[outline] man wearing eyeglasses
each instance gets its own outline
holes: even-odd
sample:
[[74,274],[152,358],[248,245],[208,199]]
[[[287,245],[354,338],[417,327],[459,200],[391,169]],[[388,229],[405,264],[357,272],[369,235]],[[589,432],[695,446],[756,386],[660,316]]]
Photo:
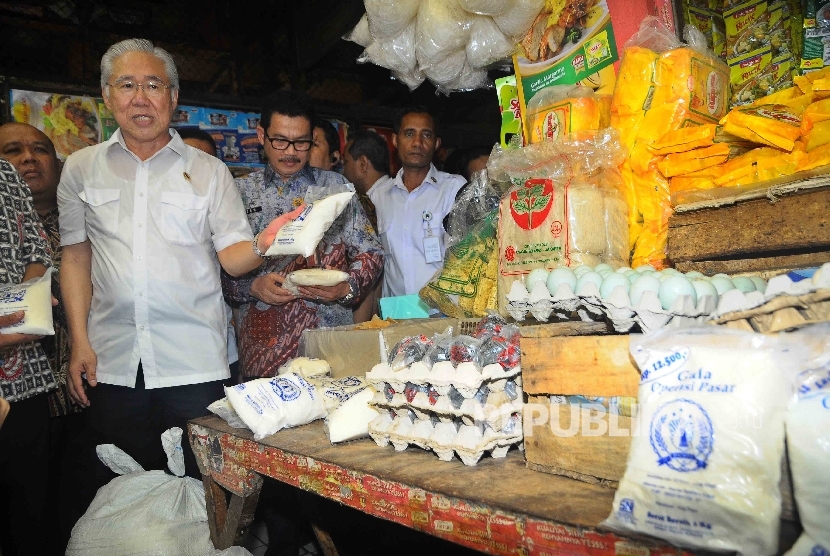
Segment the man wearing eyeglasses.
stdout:
[[[72,348],[68,372],[69,392],[74,401],[89,408],[88,419],[98,442],[116,444],[148,469],[163,469],[167,466],[159,435],[174,425],[186,430],[187,420],[206,414],[206,406],[223,396],[223,380],[229,377],[226,341],[227,315],[221,292],[220,269],[239,276],[259,266],[278,229],[291,215],[265,226],[254,238],[231,174],[219,160],[185,144],[169,126],[178,98],[179,85],[176,67],[170,54],[143,39],[129,39],[113,45],[101,59],[102,98],[120,126],[109,141],[74,152],[65,163],[58,191],[63,261],[60,285],[66,309]],[[186,439],[182,443],[187,475],[199,477],[196,462]],[[91,388],[83,390],[83,375]]]
[[[379,276],[383,265],[383,255],[379,241],[356,196],[325,234],[317,249],[316,260],[309,261],[302,257],[273,257],[255,271],[239,279],[222,276],[225,296],[240,307],[239,352],[242,376],[247,379],[275,375],[280,366],[296,355],[300,337],[304,329],[352,324],[353,320],[352,308],[365,296]],[[268,167],[236,181],[253,231],[259,231],[272,219],[301,205],[310,189],[323,190],[316,198],[327,196],[326,190],[339,192],[336,188],[347,181],[340,174],[311,167],[309,161],[313,138],[314,110],[306,94],[294,91],[279,91],[265,101],[257,133],[268,160]],[[334,286],[300,288],[298,297],[281,286],[287,273],[313,265],[345,271],[349,279]]]

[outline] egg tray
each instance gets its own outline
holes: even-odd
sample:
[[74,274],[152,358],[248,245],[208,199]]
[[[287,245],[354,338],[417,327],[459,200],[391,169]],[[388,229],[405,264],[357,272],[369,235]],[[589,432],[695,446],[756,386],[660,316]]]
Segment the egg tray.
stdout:
[[816,273],[813,279],[795,282],[786,274],[771,278],[764,293],[757,292],[744,293],[736,289],[725,292],[716,303],[712,296],[702,296],[695,305],[690,296],[679,296],[669,310],[663,310],[657,295],[651,291],[645,291],[637,306],[631,306],[630,298],[622,287],[617,288],[603,301],[595,284],[587,283],[579,295],[574,293],[568,284],[561,284],[552,297],[543,282],[538,282],[529,294],[521,281],[515,281],[507,298],[507,308],[513,318],[519,322],[526,320],[528,311],[540,322],[546,322],[553,316],[558,320],[570,320],[574,313],[584,322],[610,320],[616,333],[630,332],[637,324],[644,333],[668,326],[687,326],[707,323],[720,324],[751,319],[752,322],[733,324],[733,327],[766,332],[782,330],[810,323],[828,320],[827,308],[823,302],[827,300],[827,291],[830,287],[830,263],[826,263]]
[[455,367],[449,362],[438,362],[430,369],[422,362],[417,362],[398,371],[393,371],[387,363],[376,364],[366,375],[366,380],[379,391],[383,391],[384,385],[388,383],[395,392],[404,392],[407,383],[419,386],[430,386],[436,390],[439,395],[449,395],[453,389],[466,398],[473,398],[484,385],[491,391],[503,391],[510,380],[519,381],[518,386],[521,386],[521,369],[519,364],[506,370],[500,363],[489,364],[482,369],[471,363],[462,363]]
[[386,447],[391,443],[396,451],[405,451],[410,445],[435,452],[441,461],[452,461],[455,455],[466,465],[475,466],[486,451],[494,458],[504,458],[511,446],[518,445],[519,449],[523,449],[522,420],[521,415],[513,415],[501,429],[497,430],[483,424],[465,424],[459,420],[441,421],[433,417],[419,418],[409,409],[386,411],[369,423],[369,434],[379,447]]
[[483,387],[482,394],[473,398],[462,398],[458,396],[445,395],[435,396],[433,390],[429,393],[419,390],[413,396],[411,388],[405,393],[395,393],[388,388],[384,391],[377,391],[370,404],[379,410],[390,410],[399,411],[409,409],[420,419],[433,417],[442,422],[448,422],[460,419],[465,424],[485,423],[497,430],[501,429],[512,414],[523,414],[523,403],[521,387],[514,385],[501,392],[489,392]]

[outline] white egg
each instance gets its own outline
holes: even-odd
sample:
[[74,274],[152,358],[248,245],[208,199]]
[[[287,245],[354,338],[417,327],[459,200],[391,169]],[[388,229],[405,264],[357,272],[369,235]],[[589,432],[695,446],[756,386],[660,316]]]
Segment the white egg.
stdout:
[[585,286],[588,282],[594,283],[598,289],[602,285],[603,278],[601,275],[595,272],[591,271],[592,272],[587,272],[578,277],[576,285],[576,293],[580,295],[583,291]]
[[526,277],[525,282],[528,291],[532,291],[535,283],[539,281],[546,282],[549,273],[545,268],[533,269]]
[[711,278],[710,283],[715,287],[717,291],[719,296],[722,296],[726,292],[736,288],[734,284],[733,284],[732,280],[724,275],[716,275]]
[[754,283],[750,278],[743,276],[738,276],[731,279],[735,287],[736,288],[744,293],[754,292],[757,289]]
[[719,299],[718,291],[710,281],[701,279],[691,280],[696,292],[698,300],[706,296],[711,296],[714,300],[716,306]]
[[644,293],[647,291],[652,291],[656,294],[658,293],[661,285],[659,279],[649,275],[640,275],[632,284],[630,290],[630,297],[632,306],[638,306]]
[[731,281],[731,279],[727,274],[721,273],[720,273],[713,275],[712,278],[718,277],[721,278],[729,278]]
[[642,276],[640,274],[636,272],[632,272],[631,274],[626,275],[626,276],[632,284],[638,279]]
[[623,266],[618,268],[615,272],[622,274],[626,274],[631,271],[632,273],[633,271],[631,268],[626,266]]
[[704,279],[708,279],[701,273],[697,271],[690,271],[685,274],[685,275],[689,280]]
[[692,303],[696,305],[697,301],[697,296],[695,288],[689,280],[684,276],[678,274],[670,277],[661,284],[658,294],[661,304],[664,310],[669,310],[672,306],[677,298],[681,296],[690,296],[692,299]]
[[599,274],[604,277],[609,276],[607,275],[615,274],[612,270],[608,269],[600,269],[602,270],[595,271]]
[[648,269],[645,269],[637,272],[641,273],[639,274],[642,275],[652,275],[656,274],[656,271]]
[[755,284],[757,291],[764,293],[767,286],[767,282],[763,279],[757,276],[749,276],[750,280]]
[[559,267],[552,270],[547,277],[546,285],[551,295],[554,295],[562,283],[567,283],[573,292],[576,290],[577,277],[572,269],[565,267]]
[[573,269],[574,272],[577,277],[578,278],[585,273],[593,270],[590,266],[586,265],[580,265]]
[[598,273],[600,273],[604,270],[608,270],[613,272],[613,269],[609,264],[605,263],[600,263],[595,266],[593,270]]
[[608,299],[613,291],[618,287],[622,287],[627,293],[630,289],[630,282],[625,276],[616,273],[612,273],[605,276],[600,287],[600,294],[603,299]]
[[656,270],[652,265],[648,264],[644,264],[635,268],[636,271],[641,273],[646,270],[654,271]]
[[676,275],[680,275],[681,273],[675,269],[670,267],[668,267],[660,271],[664,274]]

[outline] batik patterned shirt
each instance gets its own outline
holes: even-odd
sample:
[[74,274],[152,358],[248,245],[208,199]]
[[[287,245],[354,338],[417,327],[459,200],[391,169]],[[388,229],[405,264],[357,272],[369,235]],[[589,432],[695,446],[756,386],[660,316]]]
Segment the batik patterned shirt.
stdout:
[[[50,267],[51,261],[46,238],[32,203],[30,190],[11,164],[0,158],[0,285],[18,284],[23,281],[27,265],[37,263]],[[35,341],[0,349],[0,396],[11,402],[21,401],[38,394],[54,390],[57,385],[46,355],[39,342]]]
[[[298,342],[304,330],[353,324],[352,308],[369,292],[380,275],[383,265],[383,254],[378,237],[355,196],[325,234],[316,250],[317,266],[338,269],[347,272],[356,291],[352,306],[345,306],[336,302],[322,304],[300,298],[279,306],[271,306],[249,295],[254,278],[273,272],[285,276],[292,271],[310,267],[306,258],[294,256],[268,257],[260,268],[236,280],[223,272],[223,288],[226,298],[233,304],[239,305],[240,315],[238,344],[242,375],[247,378],[274,376],[281,365],[297,355]],[[306,166],[286,182],[270,167],[236,180],[253,232],[258,234],[275,218],[302,205],[310,187],[332,188],[332,194],[341,191],[337,186],[347,181],[339,174]]]

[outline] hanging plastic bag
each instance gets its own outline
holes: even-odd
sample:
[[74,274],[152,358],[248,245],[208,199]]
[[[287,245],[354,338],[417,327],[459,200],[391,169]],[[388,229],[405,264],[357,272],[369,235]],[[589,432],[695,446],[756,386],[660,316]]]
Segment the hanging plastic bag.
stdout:
[[513,8],[515,0],[458,0],[461,7],[465,10],[472,13],[488,16],[496,16],[505,13]]
[[368,17],[365,13],[353,30],[344,36],[343,39],[354,42],[364,47],[368,47],[373,40],[372,36],[369,29]]
[[[469,39],[472,22],[472,16],[461,9],[457,0],[422,0],[418,13],[416,36],[416,50],[419,66],[429,75],[427,68],[433,68],[451,55],[459,51],[463,51]],[[440,83],[446,83],[456,76],[457,72]],[[464,62],[463,59],[460,64],[454,63],[460,70]]]
[[369,44],[364,52],[358,59],[358,63],[371,63],[395,71],[407,73],[415,70],[417,63],[415,52],[415,22],[413,21],[401,34],[390,39],[378,39]]
[[512,38],[512,42],[517,42],[529,29],[536,18],[541,12],[545,4],[545,0],[516,0],[512,7],[499,15],[493,16],[493,20],[505,35]]
[[421,0],[364,0],[368,21],[368,26],[372,37],[376,40],[385,40],[399,36],[414,19],[418,11]]
[[469,41],[466,46],[467,63],[473,68],[478,69],[484,68],[495,62],[510,56],[513,52],[514,45],[504,34],[490,17],[480,16],[472,18]]

